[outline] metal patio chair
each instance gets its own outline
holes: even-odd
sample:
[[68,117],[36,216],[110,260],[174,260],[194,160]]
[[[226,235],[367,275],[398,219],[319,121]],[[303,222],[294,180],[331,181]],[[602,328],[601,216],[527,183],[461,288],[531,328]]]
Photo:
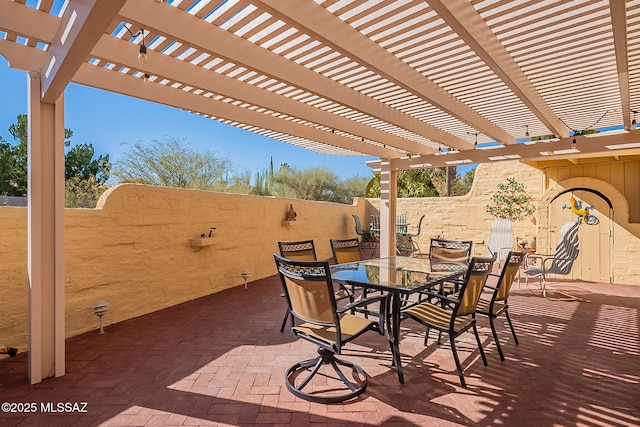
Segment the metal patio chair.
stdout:
[[[283,289],[291,315],[299,319],[302,323],[297,326],[292,325],[291,329],[294,335],[317,345],[319,354],[316,358],[296,363],[286,370],[285,376],[287,389],[299,398],[313,402],[326,403],[337,403],[352,399],[364,392],[368,382],[367,374],[362,368],[354,363],[337,358],[341,353],[344,345],[369,330],[375,330],[382,336],[383,329],[376,320],[367,319],[348,313],[352,309],[375,302],[380,302],[387,297],[379,296],[356,302],[339,309],[335,300],[329,263],[325,261],[306,262],[289,260],[274,254],[275,261]],[[335,373],[326,372],[330,365]],[[344,373],[341,367],[347,368]],[[350,373],[353,378],[346,377]]]
[[510,251],[505,258],[505,263],[499,275],[491,274],[489,275],[498,277],[498,281],[496,285],[492,286],[485,284],[485,289],[492,289],[492,295],[490,300],[480,298],[477,305],[476,314],[487,316],[489,320],[492,332],[498,351],[501,360],[504,361],[504,357],[495,326],[495,319],[504,314],[508,323],[516,345],[519,344],[508,310],[508,300],[513,282],[518,275],[520,267],[524,263],[525,252],[520,252]]
[[[281,256],[289,260],[302,261],[317,261],[314,240],[303,240],[305,241],[278,242],[279,251]],[[336,300],[348,299],[353,303],[353,294],[345,287],[340,285],[339,289],[335,293]],[[292,326],[294,321],[294,317],[287,308],[281,327],[280,332],[283,332],[288,318],[290,317]],[[281,297],[285,297],[285,295],[281,293]]]
[[[524,271],[526,285],[529,286],[529,277],[534,277],[539,279],[543,296],[547,298],[547,288],[546,283],[548,274],[567,275],[571,274],[573,264],[579,253],[579,229],[580,221],[575,222],[565,222],[561,228],[559,234],[559,239],[554,254],[527,254],[525,258],[525,265],[527,265]],[[567,297],[559,299],[575,300],[577,297],[553,288],[548,288]],[[540,261],[538,265],[535,261]]]
[[433,303],[427,300],[403,310],[403,315],[416,321],[426,327],[424,343],[426,347],[430,329],[439,331],[438,344],[440,343],[440,333],[448,333],[453,355],[461,385],[466,388],[466,384],[463,372],[456,349],[455,338],[472,327],[476,339],[479,351],[485,366],[487,362],[477,330],[475,314],[479,297],[495,261],[495,257],[489,258],[473,257],[470,263],[456,298],[429,291],[423,292],[441,303]]
[[[471,258],[472,246],[472,241],[460,240],[451,240],[440,238],[431,238],[430,243],[429,255],[432,265],[437,264],[442,264],[442,270],[447,270],[447,265],[451,264],[468,263]],[[441,292],[446,295],[459,291],[460,281],[454,280],[453,281],[442,284]]]

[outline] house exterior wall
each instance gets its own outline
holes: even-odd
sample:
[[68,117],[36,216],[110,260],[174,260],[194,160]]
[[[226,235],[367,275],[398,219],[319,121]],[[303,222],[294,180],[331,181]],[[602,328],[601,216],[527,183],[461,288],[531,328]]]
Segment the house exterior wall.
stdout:
[[[547,206],[555,198],[573,189],[585,188],[598,193],[605,197],[612,205],[610,216],[613,216],[611,235],[612,252],[611,267],[614,282],[640,285],[640,186],[640,160],[623,160],[603,162],[593,164],[550,167],[546,169],[545,180],[545,187],[542,194],[539,212],[539,224],[545,224],[549,222]],[[540,247],[545,248],[550,247],[550,242],[546,241],[546,233],[539,232],[538,242]]]
[[[108,325],[242,284],[241,271],[250,270],[249,281],[273,275],[275,270],[272,254],[277,251],[277,241],[315,239],[319,259],[331,258],[329,239],[356,237],[352,214],[359,215],[365,229],[380,203],[378,199],[361,199],[350,205],[126,184],[113,187],[102,196],[96,209],[65,209],[66,335],[71,336],[99,328],[91,306],[98,300],[106,300],[110,305],[103,324]],[[491,193],[510,176],[525,184],[538,206],[536,219],[513,223],[514,236],[530,239],[537,235],[539,249],[549,243],[544,241],[547,206],[558,194],[575,187],[591,187],[607,196],[615,208],[615,248],[612,266],[616,283],[640,285],[640,225],[633,211],[639,205],[637,165],[613,166],[608,174],[598,167],[594,169],[558,170],[550,167],[545,171],[514,161],[478,166],[474,185],[468,195],[448,198],[415,198],[398,200],[398,213],[406,213],[410,231],[415,231],[420,215],[426,215],[418,241],[422,251],[427,251],[430,237],[441,235],[447,238],[473,240],[475,255],[486,255],[485,244],[493,217],[486,212]],[[27,208],[0,206],[0,345],[9,345],[25,349],[27,340]],[[216,227],[210,246],[198,247],[190,245],[190,240],[208,232],[211,227]],[[298,215],[295,222],[282,224],[291,203]]]

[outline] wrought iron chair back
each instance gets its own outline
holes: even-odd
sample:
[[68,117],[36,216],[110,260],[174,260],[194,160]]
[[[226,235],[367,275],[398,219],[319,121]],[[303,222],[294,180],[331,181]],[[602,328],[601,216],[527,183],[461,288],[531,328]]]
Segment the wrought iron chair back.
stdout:
[[362,258],[359,240],[356,237],[351,239],[330,239],[330,244],[335,262],[338,264],[348,263],[362,260]]
[[307,261],[316,261],[317,259],[314,242],[313,240],[303,240],[305,241],[278,242],[279,251],[281,256],[290,260]]
[[429,259],[438,261],[469,262],[471,255],[472,241],[451,240],[436,238],[432,238],[430,244]]

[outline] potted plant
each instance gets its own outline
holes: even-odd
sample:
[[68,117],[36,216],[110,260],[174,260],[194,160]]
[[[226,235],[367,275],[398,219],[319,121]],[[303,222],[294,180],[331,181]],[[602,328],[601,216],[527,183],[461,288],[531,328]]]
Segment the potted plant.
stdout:
[[498,184],[498,191],[491,194],[491,199],[490,203],[486,205],[487,212],[497,218],[513,221],[522,221],[529,217],[532,217],[535,211],[535,206],[532,200],[532,196],[526,192],[526,188],[524,184],[518,182],[512,177],[508,177],[506,183]]
[[505,258],[508,252],[514,245],[514,240],[511,223],[514,221],[521,221],[532,216],[535,211],[535,207],[530,194],[526,192],[526,188],[523,184],[518,182],[510,176],[505,183],[498,184],[498,191],[491,194],[491,199],[490,203],[486,205],[486,211],[496,218],[491,225],[491,229],[489,237],[487,241],[488,255],[496,255],[498,262]]

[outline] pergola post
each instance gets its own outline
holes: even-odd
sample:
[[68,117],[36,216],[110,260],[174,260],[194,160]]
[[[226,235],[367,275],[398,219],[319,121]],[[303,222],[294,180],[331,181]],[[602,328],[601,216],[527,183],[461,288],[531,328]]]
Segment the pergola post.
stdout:
[[40,382],[44,378],[65,375],[65,317],[64,234],[64,185],[65,175],[64,152],[64,100],[62,94],[54,104],[41,103],[41,79],[38,73],[29,72],[28,77],[28,265],[29,291],[29,326],[28,373],[31,384]]
[[391,168],[391,162],[384,160],[381,163],[380,180],[381,197],[380,206],[380,257],[394,256],[396,252],[396,216],[397,194],[397,174],[396,170]]

